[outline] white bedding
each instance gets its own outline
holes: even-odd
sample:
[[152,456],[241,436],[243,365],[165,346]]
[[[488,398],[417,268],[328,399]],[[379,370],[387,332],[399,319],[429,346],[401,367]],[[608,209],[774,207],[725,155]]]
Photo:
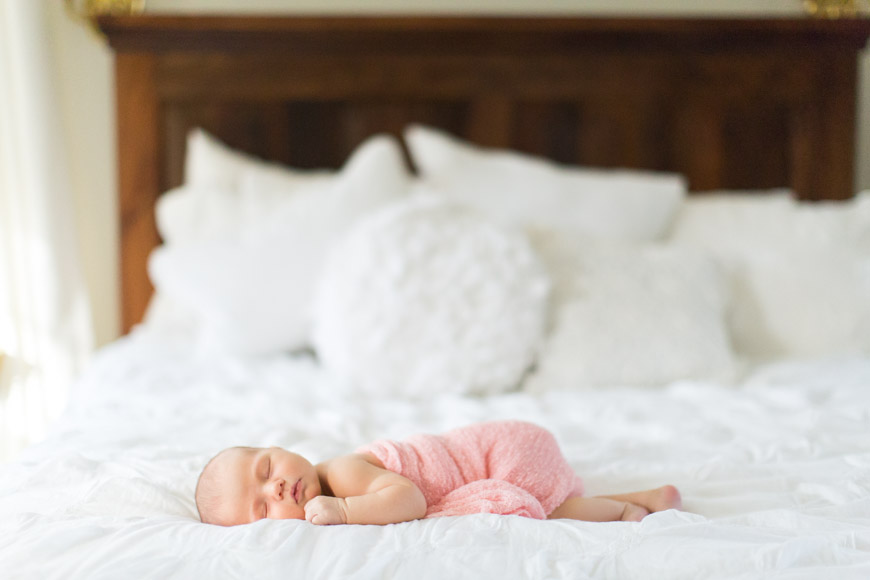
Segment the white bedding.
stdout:
[[[443,396],[427,404],[357,397],[330,379],[310,358],[285,356],[247,360],[195,358],[184,348],[141,330],[103,350],[79,387],[68,414],[47,442],[29,449],[20,461],[0,468],[0,576],[4,578],[385,578],[687,578],[870,578],[870,358],[784,363],[756,370],[737,387],[683,382],[660,389],[618,389],[530,394],[514,393],[483,398]],[[477,420],[520,417],[551,428],[590,494],[613,493],[673,483],[683,491],[686,511],[653,514],[640,523],[591,523],[486,515],[433,519],[388,526],[315,527],[302,521],[264,521],[228,529],[198,523],[192,497],[198,470],[213,453],[229,444],[282,445],[318,461],[376,438],[440,431]]]

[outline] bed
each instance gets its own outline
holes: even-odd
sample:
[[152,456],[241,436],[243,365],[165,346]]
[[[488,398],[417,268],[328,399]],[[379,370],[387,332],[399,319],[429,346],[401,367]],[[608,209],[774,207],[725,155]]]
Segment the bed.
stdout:
[[[866,578],[870,567],[870,195],[854,190],[857,61],[870,29],[864,20],[416,17],[212,17],[150,16],[100,19],[116,60],[124,337],[101,350],[74,390],[69,408],[48,439],[0,470],[0,567],[7,578],[272,577]],[[315,526],[295,520],[266,520],[230,528],[200,524],[192,497],[197,475],[211,455],[230,445],[284,446],[315,461],[351,451],[363,443],[498,419],[531,420],[551,430],[591,496],[673,484],[681,488],[685,510],[654,513],[639,523],[552,521],[488,514],[426,519],[389,526]]]

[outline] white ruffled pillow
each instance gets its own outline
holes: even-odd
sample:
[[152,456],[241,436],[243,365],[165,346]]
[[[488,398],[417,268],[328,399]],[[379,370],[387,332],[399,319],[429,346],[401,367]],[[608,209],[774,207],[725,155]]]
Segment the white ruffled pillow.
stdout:
[[360,145],[342,169],[329,179],[306,180],[266,178],[254,173],[240,177],[237,191],[231,195],[209,198],[203,196],[183,208],[192,218],[197,213],[190,208],[227,203],[222,209],[212,212],[221,219],[206,222],[191,239],[161,247],[152,254],[149,271],[159,296],[193,313],[199,324],[198,346],[204,351],[243,354],[266,354],[297,349],[309,346],[314,284],[332,243],[362,215],[406,196],[410,180],[398,142],[389,136],[375,136]]
[[870,191],[847,202],[804,203],[796,201],[785,191],[767,193],[713,194],[689,198],[679,215],[671,239],[676,243],[708,249],[721,262],[729,277],[733,304],[729,320],[736,352],[752,360],[766,360],[784,357],[816,357],[843,354],[870,354]]
[[536,370],[527,380],[526,389],[535,392],[551,390],[620,386],[656,386],[683,379],[730,380],[735,370],[734,361],[724,320],[726,298],[721,278],[714,262],[698,251],[656,244],[629,244],[587,239],[550,232],[534,232],[533,243],[547,264],[554,282],[551,328]]
[[333,251],[320,280],[314,328],[314,346],[324,366],[358,388],[375,395],[422,397],[437,393],[476,394],[498,393],[516,387],[535,357],[543,337],[549,283],[546,272],[523,235],[496,226],[467,208],[432,198],[420,197],[386,208],[360,222]]
[[473,206],[504,225],[556,229],[598,237],[644,241],[660,239],[666,232],[686,193],[686,184],[681,175],[623,170],[596,170],[559,165],[544,159],[508,150],[490,149],[476,146],[435,129],[414,125],[405,130],[405,138],[413,161],[421,176],[419,190]]

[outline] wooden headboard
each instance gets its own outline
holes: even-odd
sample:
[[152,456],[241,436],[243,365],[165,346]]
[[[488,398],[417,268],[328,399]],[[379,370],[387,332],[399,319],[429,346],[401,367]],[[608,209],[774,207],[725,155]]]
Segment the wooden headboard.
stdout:
[[181,183],[186,131],[199,125],[232,146],[266,158],[301,167],[337,167],[361,140],[376,131],[397,134],[411,121],[438,126],[483,145],[510,147],[567,163],[677,171],[687,176],[691,190],[791,187],[804,199],[842,199],[853,195],[857,59],[870,31],[870,23],[864,20],[422,17],[217,17],[138,16],[102,18],[99,23],[116,55],[123,331],[140,320],[152,292],[146,273],[147,256],[159,242],[152,211],[159,194]]

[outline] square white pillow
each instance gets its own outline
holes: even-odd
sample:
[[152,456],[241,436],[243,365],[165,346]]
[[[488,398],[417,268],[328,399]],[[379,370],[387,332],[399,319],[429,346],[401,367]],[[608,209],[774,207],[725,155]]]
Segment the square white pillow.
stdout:
[[557,389],[591,388],[613,386],[656,386],[684,379],[730,380],[736,370],[725,321],[726,295],[721,276],[714,262],[702,252],[659,244],[635,244],[586,239],[552,232],[533,232],[533,242],[549,268],[554,285],[551,328],[536,369],[527,380],[525,389],[536,392]]
[[[254,179],[280,181],[284,190],[306,188],[312,189],[316,186],[328,187],[336,173],[331,170],[300,170],[272,162],[268,162],[229,147],[202,129],[196,128],[188,133],[183,185],[159,196],[155,209],[157,228],[165,245],[173,247],[221,237],[241,236],[244,229],[243,219],[244,201],[241,192],[244,182]],[[147,327],[178,335],[177,329],[184,329],[181,334],[188,335],[196,328],[196,319],[183,304],[175,304],[171,298],[160,294],[159,287],[150,302],[144,319]]]
[[200,128],[195,128],[188,133],[184,185],[161,195],[156,206],[156,218],[158,229],[165,244],[174,245],[229,235],[238,235],[242,229],[240,215],[251,202],[243,201],[243,190],[251,188],[245,184],[263,185],[264,196],[273,191],[283,192],[305,188],[328,188],[335,178],[335,170],[301,170],[262,160],[240,151],[234,150]]
[[809,203],[796,201],[786,192],[779,191],[765,195],[761,192],[737,194],[716,193],[689,199],[678,217],[672,236],[673,242],[688,246],[704,248],[716,256],[725,269],[731,286],[732,302],[729,323],[737,353],[751,360],[766,360],[785,357],[816,357],[840,354],[870,353],[870,194],[865,193],[848,202]]
[[665,234],[686,192],[685,180],[679,175],[625,170],[594,170],[559,165],[544,159],[506,150],[489,149],[476,146],[432,128],[416,125],[406,128],[405,137],[412,159],[421,176],[420,189],[424,192],[443,196],[475,207],[504,225],[526,227],[554,228],[593,236],[642,241],[659,239]]
[[309,178],[328,177],[334,172],[327,170],[304,170],[292,168],[278,163],[265,161],[247,153],[231,148],[201,128],[194,128],[188,133],[184,172],[184,184],[199,189],[216,188],[233,191],[238,190],[245,176],[251,173],[289,179],[297,178],[303,180]]
[[160,195],[155,208],[157,227],[164,245],[178,246],[227,235],[239,234],[240,229],[239,213],[241,210],[241,199],[237,190],[216,185],[206,186],[184,185]]
[[164,246],[154,252],[148,267],[157,292],[195,313],[201,324],[199,343],[203,350],[242,354],[265,354],[302,348],[309,344],[313,290],[320,268],[334,239],[360,216],[406,195],[410,180],[398,142],[388,136],[375,136],[360,145],[342,169],[330,180],[281,180],[252,173],[241,177],[233,205],[236,219],[232,226],[218,233],[181,244]]

